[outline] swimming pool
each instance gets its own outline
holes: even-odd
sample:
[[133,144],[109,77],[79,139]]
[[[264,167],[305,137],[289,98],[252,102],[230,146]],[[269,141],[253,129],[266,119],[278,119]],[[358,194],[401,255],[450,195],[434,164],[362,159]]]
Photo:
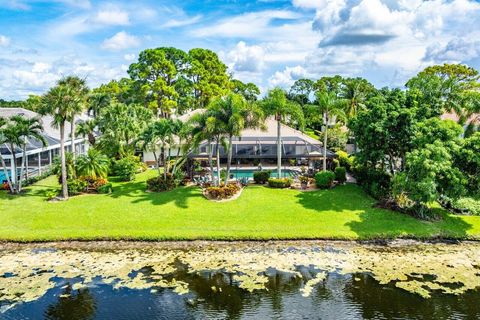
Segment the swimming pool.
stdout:
[[[246,178],[253,179],[253,173],[260,170],[246,169],[231,169],[230,175],[235,179],[239,179]],[[281,177],[286,177],[293,178],[297,176],[298,176],[298,172],[294,170],[286,169],[282,169],[282,172]],[[277,176],[277,171],[275,170],[270,170],[271,172],[270,176],[276,178]]]

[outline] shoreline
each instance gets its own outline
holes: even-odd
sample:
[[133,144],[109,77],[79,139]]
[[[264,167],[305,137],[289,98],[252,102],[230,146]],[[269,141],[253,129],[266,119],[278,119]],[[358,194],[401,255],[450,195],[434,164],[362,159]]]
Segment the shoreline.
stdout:
[[169,249],[176,250],[196,248],[220,247],[229,247],[233,245],[245,246],[251,244],[259,245],[259,248],[264,247],[287,246],[291,247],[320,246],[339,246],[343,247],[356,246],[400,247],[411,247],[421,245],[429,245],[444,244],[449,245],[476,244],[480,245],[480,241],[476,240],[457,240],[437,239],[427,240],[398,238],[400,239],[380,240],[338,240],[318,239],[314,240],[310,239],[302,240],[235,240],[231,241],[203,240],[173,241],[155,241],[107,240],[85,240],[30,242],[0,242],[0,251],[4,250],[23,249],[27,248],[36,249],[43,249],[47,248],[56,249],[104,249],[108,250],[115,249]]

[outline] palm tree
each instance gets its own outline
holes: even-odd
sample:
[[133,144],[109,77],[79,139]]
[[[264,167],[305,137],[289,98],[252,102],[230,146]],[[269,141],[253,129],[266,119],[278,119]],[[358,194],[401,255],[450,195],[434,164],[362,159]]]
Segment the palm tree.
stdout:
[[225,184],[227,184],[230,173],[232,157],[232,141],[235,136],[239,137],[243,129],[260,127],[263,114],[259,108],[257,108],[255,104],[248,103],[243,96],[236,94],[230,94],[223,98],[219,98],[213,101],[209,111],[214,113],[215,118],[221,122],[224,126],[226,136],[228,140],[227,145],[227,166],[225,180]]
[[323,171],[326,171],[327,155],[327,144],[328,126],[331,120],[331,117],[335,117],[338,119],[343,120],[345,119],[344,104],[344,100],[338,98],[334,92],[330,91],[320,91],[316,93],[316,106],[321,114],[323,114],[324,142],[323,140]]
[[87,176],[96,179],[97,177],[104,178],[108,175],[109,165],[110,163],[108,157],[102,154],[98,151],[90,147],[86,155],[80,156],[76,162],[78,174],[82,176]]
[[212,182],[214,178],[213,175],[213,149],[212,147],[213,135],[207,126],[209,115],[205,112],[201,112],[193,115],[189,120],[187,125],[191,128],[192,144],[193,148],[197,148],[203,141],[207,141],[208,151],[208,158],[209,166],[211,174]]
[[76,134],[84,138],[88,137],[89,145],[94,146],[96,142],[96,139],[94,133],[96,125],[96,124],[95,120],[87,120],[79,123],[76,130]]
[[[7,179],[7,183],[9,187],[11,193],[14,193],[13,184],[10,176],[7,169],[5,161],[3,157],[0,152],[0,159],[4,172],[5,178]],[[8,122],[5,118],[0,118],[0,145],[4,144],[9,142],[8,141],[6,136],[4,133],[5,128]],[[12,161],[14,160],[9,160]]]
[[[27,141],[32,138],[41,142],[44,147],[46,145],[46,141],[42,134],[43,128],[39,118],[32,118],[28,119],[19,115],[10,117],[9,121],[3,131],[4,138],[10,146],[13,158],[12,160],[14,169],[12,174],[15,174],[15,182],[12,187],[14,193],[19,193],[22,189],[22,183],[24,176],[24,169],[26,166],[26,157],[27,159],[26,151]],[[16,179],[18,170],[17,165],[16,151],[17,147],[21,149],[23,153],[19,179]]]
[[70,122],[71,126],[70,134],[71,138],[71,145],[73,157],[75,162],[76,153],[75,148],[75,117],[80,114],[86,107],[87,99],[87,95],[89,90],[86,84],[86,80],[80,78],[76,76],[68,76],[63,78],[58,81],[58,85],[63,85],[68,86],[71,90],[74,98],[71,103],[72,104],[70,110],[68,118]]
[[39,111],[42,114],[49,114],[53,116],[52,126],[60,129],[60,147],[61,169],[62,191],[62,196],[64,200],[68,199],[67,177],[65,157],[65,123],[77,109],[77,99],[74,91],[70,86],[64,85],[57,85],[49,90],[42,98],[43,102]]
[[290,120],[291,122],[296,121],[300,127],[303,126],[303,120],[304,122],[303,113],[301,107],[296,103],[288,100],[284,91],[278,87],[268,92],[262,103],[265,114],[275,116],[277,123],[277,173],[278,177],[281,177],[281,163],[282,151],[281,128],[281,123]]
[[88,97],[88,113],[93,115],[94,118],[98,117],[97,116],[101,111],[103,109],[109,106],[112,100],[109,94],[101,92],[92,92]]
[[161,118],[150,124],[142,134],[138,140],[141,144],[141,148],[144,150],[151,150],[155,159],[157,169],[160,177],[161,173],[159,166],[159,158],[157,154],[158,147],[160,146],[162,162],[164,167],[163,174],[165,180],[167,178],[167,174],[170,170],[169,166],[170,162],[170,150],[173,143],[176,126],[176,121],[169,119]]

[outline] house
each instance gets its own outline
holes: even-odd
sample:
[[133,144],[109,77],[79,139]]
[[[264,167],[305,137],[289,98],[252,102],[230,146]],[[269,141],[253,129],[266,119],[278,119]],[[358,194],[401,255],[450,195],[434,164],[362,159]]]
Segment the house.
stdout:
[[[31,139],[27,140],[27,158],[25,170],[27,176],[31,177],[39,175],[50,167],[55,157],[59,156],[60,152],[60,131],[52,126],[53,117],[48,115],[42,116],[35,112],[22,108],[0,108],[0,117],[5,118],[9,118],[15,115],[20,115],[29,118],[40,117],[43,128],[43,135],[48,144],[44,148],[39,140]],[[13,172],[13,154],[14,152],[17,160],[17,169],[19,169],[23,160],[23,151],[18,148],[12,151],[8,144],[0,144],[0,152],[4,160],[9,173]],[[77,137],[74,142],[76,155],[85,153],[88,147],[87,141],[82,137]],[[67,151],[72,151],[70,136],[70,131],[71,125],[67,121],[65,129],[65,145]],[[4,173],[4,169],[0,163],[0,183],[5,180]],[[86,120],[86,116],[78,116],[79,121]],[[15,175],[11,178],[16,179]]]
[[[261,163],[264,166],[275,166],[277,162],[277,122],[272,116],[266,119],[264,130],[260,129],[244,129],[239,137],[234,137],[233,141],[232,156],[232,164],[247,166],[256,166]],[[282,164],[307,165],[319,160],[323,160],[323,150],[322,143],[302,132],[284,124],[281,124]],[[200,144],[198,149],[188,154],[188,158],[203,161],[207,160],[210,149],[206,140]],[[143,152],[143,160],[148,164],[153,164],[155,160],[152,152]],[[220,158],[221,164],[225,164],[227,160],[227,153],[223,146],[220,146]],[[195,110],[177,118],[182,121],[188,121],[194,113],[203,112],[200,110]],[[327,159],[330,160],[336,157],[335,153],[327,150]],[[211,148],[215,157],[216,151],[213,142]],[[175,155],[177,150],[172,150],[171,154]]]

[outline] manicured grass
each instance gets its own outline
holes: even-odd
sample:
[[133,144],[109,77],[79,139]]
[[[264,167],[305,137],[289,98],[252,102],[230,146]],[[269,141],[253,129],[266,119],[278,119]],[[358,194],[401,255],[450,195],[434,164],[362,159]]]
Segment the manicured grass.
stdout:
[[0,192],[0,240],[31,241],[78,239],[125,239],[148,240],[220,239],[225,240],[258,239],[363,239],[404,237],[427,238],[435,237],[480,239],[480,217],[465,217],[444,214],[444,220],[437,222],[425,222],[397,213],[372,207],[374,201],[355,185],[340,186],[331,190],[308,192],[272,189],[261,186],[248,186],[238,199],[229,202],[217,203],[206,200],[197,187],[185,187],[163,193],[148,193],[144,191],[146,178],[156,173],[149,171],[138,176],[136,181],[128,183],[115,183],[113,195],[88,195],[73,197],[67,202],[47,203],[45,196],[46,191],[58,187],[55,176],[48,178],[31,187],[24,196],[10,196],[4,192]]

